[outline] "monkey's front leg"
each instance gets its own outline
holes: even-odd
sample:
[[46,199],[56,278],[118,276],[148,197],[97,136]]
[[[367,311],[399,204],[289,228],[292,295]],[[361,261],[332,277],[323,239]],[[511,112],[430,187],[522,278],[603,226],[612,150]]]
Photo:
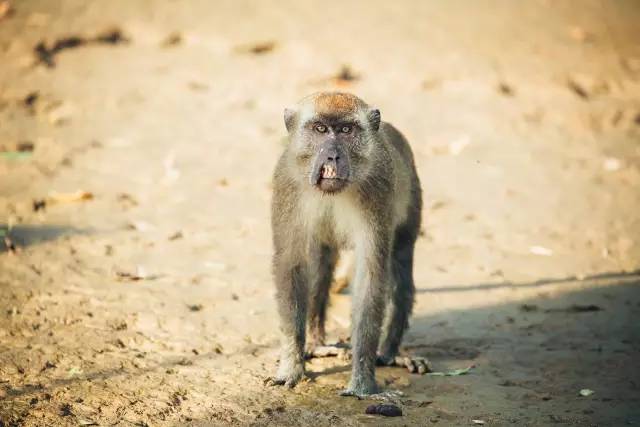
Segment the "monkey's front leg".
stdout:
[[353,299],[352,320],[352,376],[348,388],[340,394],[346,396],[363,396],[377,393],[378,389],[375,379],[376,353],[379,343],[381,326],[383,321],[388,270],[387,265],[386,248],[376,248],[370,253],[361,253],[358,257],[358,264],[356,268],[355,286]]
[[295,386],[304,376],[304,361],[305,327],[307,312],[307,278],[308,274],[305,266],[298,264],[291,264],[275,259],[275,276],[277,288],[276,292],[282,337],[282,347],[278,370],[276,376],[267,381],[272,385],[285,385],[289,387]]

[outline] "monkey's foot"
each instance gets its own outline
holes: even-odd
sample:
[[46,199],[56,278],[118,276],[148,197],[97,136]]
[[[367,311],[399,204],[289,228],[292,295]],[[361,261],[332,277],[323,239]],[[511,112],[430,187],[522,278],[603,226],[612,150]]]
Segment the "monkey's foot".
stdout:
[[289,388],[293,388],[304,376],[304,368],[301,366],[297,366],[286,372],[279,372],[273,377],[269,377],[264,380],[264,384],[270,386],[285,386]]
[[348,344],[341,343],[337,343],[332,345],[322,345],[314,346],[308,349],[306,353],[306,359],[328,357],[337,357],[343,360],[350,360],[351,356],[351,350]]
[[293,388],[300,380],[300,379],[281,377],[276,376],[274,377],[269,377],[264,380],[264,384],[268,386],[284,386],[289,388]]
[[378,356],[376,362],[377,366],[390,366],[405,367],[411,373],[417,373],[422,375],[433,370],[428,359],[422,357],[406,356],[394,356],[392,357]]
[[369,396],[378,394],[379,390],[377,384],[373,381],[363,381],[355,383],[352,381],[347,389],[340,392],[340,396],[349,397],[356,397],[360,399],[364,397],[369,397]]

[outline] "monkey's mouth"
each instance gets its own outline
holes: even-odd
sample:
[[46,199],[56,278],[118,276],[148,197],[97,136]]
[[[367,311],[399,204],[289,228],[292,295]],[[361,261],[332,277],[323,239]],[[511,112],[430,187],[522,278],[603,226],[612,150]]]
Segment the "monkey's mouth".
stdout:
[[346,187],[347,180],[339,176],[335,165],[331,164],[326,164],[321,167],[320,173],[316,185],[322,192],[328,193],[336,193],[340,191]]
[[322,166],[320,177],[322,179],[337,179],[337,171],[335,166],[330,164],[326,164]]

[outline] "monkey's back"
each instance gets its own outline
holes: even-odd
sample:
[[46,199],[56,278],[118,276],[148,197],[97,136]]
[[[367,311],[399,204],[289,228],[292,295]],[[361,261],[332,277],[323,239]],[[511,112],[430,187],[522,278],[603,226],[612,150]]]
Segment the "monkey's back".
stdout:
[[394,190],[395,194],[394,201],[395,221],[397,225],[405,224],[413,229],[419,228],[421,215],[422,203],[422,192],[420,182],[415,165],[413,153],[408,141],[391,123],[383,122],[381,124],[380,131],[390,150],[390,153],[394,163],[393,168],[395,174]]

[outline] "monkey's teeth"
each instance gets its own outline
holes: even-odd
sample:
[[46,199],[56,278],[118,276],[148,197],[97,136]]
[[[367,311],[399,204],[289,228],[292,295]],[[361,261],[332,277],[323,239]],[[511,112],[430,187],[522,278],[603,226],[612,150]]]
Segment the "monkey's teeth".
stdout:
[[321,177],[324,178],[329,179],[336,178],[337,176],[337,172],[335,167],[331,165],[323,165],[322,168],[321,173]]

